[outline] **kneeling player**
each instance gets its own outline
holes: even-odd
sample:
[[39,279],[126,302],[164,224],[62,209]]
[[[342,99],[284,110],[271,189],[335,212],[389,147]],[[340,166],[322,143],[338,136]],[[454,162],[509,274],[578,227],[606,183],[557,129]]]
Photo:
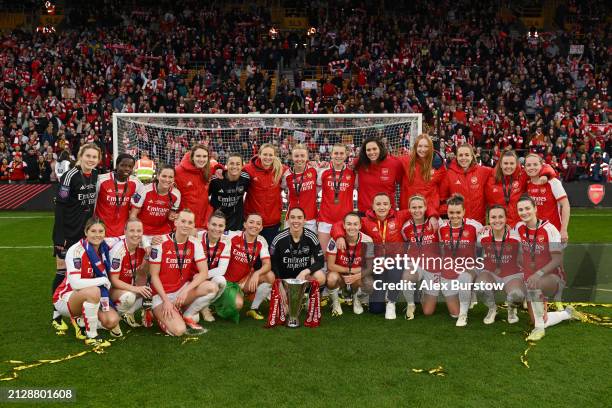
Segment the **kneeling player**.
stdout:
[[110,278],[112,285],[110,292],[111,298],[116,305],[117,310],[125,322],[132,327],[140,326],[134,318],[134,313],[142,307],[143,298],[149,299],[152,295],[151,289],[146,284],[146,268],[148,264],[145,260],[145,251],[142,247],[141,242],[143,234],[143,224],[138,218],[132,218],[127,221],[124,232],[125,238],[116,243],[110,252],[111,260],[111,271]]
[[369,236],[360,232],[361,226],[361,219],[359,214],[355,212],[350,212],[344,217],[343,224],[345,235],[346,248],[343,250],[338,249],[334,239],[330,240],[327,247],[327,261],[328,267],[327,282],[327,286],[330,291],[330,296],[332,300],[332,316],[338,316],[343,314],[339,299],[338,293],[340,288],[346,288],[353,292],[353,313],[358,314],[363,313],[363,308],[361,300],[362,267],[366,266],[366,259],[373,259],[373,241]]
[[521,221],[514,227],[521,240],[522,258],[529,303],[535,327],[527,338],[528,341],[537,341],[544,337],[546,328],[570,319],[582,319],[582,315],[569,306],[563,311],[559,311],[546,313],[545,306],[546,299],[558,299],[565,285],[565,275],[562,269],[562,247],[560,234],[556,227],[549,222],[538,219],[535,201],[530,196],[522,196],[516,205]]
[[[249,294],[255,293],[251,308],[246,315],[256,320],[265,319],[258,311],[260,304],[270,293],[275,278],[271,270],[270,256],[266,240],[258,234],[263,230],[263,221],[261,215],[253,213],[246,216],[244,224],[244,231],[231,237],[230,260],[225,277],[227,281],[226,292],[228,292],[222,307],[235,308],[235,314],[243,307],[244,302],[243,293]],[[261,267],[256,270],[255,265],[260,261]]]
[[[151,282],[154,292],[152,303],[153,312],[161,328],[170,335],[179,336],[183,335],[188,327],[192,332],[201,333],[205,331],[198,323],[200,310],[209,305],[217,293],[217,286],[206,279],[208,271],[204,251],[197,239],[191,236],[195,226],[195,216],[190,210],[184,209],[179,214],[175,222],[176,232],[163,237],[161,244],[152,247],[150,257],[150,264]],[[192,267],[195,263],[198,273],[193,274]]]
[[105,226],[98,218],[90,218],[85,225],[85,238],[70,247],[67,252],[65,258],[67,270],[66,276],[63,281],[54,292],[53,301],[56,310],[63,316],[74,318],[82,315],[85,328],[85,336],[76,324],[77,338],[85,339],[86,344],[105,346],[111,345],[98,336],[98,323],[107,328],[112,328],[111,334],[120,337],[119,316],[109,304],[108,291],[111,285],[107,275],[110,270],[109,248],[104,241],[105,235]]
[[[507,225],[506,208],[500,205],[495,205],[488,210],[489,226],[485,227],[478,236],[478,246],[482,248],[482,256],[484,260],[484,267],[479,273],[475,282],[482,288],[484,284],[502,283],[507,297],[508,311],[507,320],[509,324],[517,323],[519,319],[517,313],[517,304],[521,304],[525,298],[525,290],[522,271],[519,265],[520,236]],[[481,289],[477,291],[483,295],[485,303],[489,310],[483,321],[486,325],[494,323],[497,309],[493,290]]]
[[[218,289],[217,295],[211,305],[216,311],[219,316],[223,318],[230,318],[237,321],[238,315],[235,311],[235,307],[226,310],[223,306],[226,300],[222,298],[230,294],[225,294],[227,283],[224,276],[228,267],[230,254],[230,246],[229,237],[224,234],[226,226],[226,218],[223,212],[216,210],[209,218],[207,226],[207,230],[199,232],[198,237],[203,247],[207,257],[208,276],[211,281],[217,285]],[[209,307],[202,309],[201,313],[205,321],[209,322],[216,321]]]

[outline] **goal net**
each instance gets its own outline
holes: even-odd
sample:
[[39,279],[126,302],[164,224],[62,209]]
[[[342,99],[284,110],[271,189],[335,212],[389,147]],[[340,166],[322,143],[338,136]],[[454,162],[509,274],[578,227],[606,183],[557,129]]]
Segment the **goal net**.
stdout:
[[329,161],[333,144],[340,143],[347,146],[350,157],[355,157],[364,139],[372,135],[379,136],[393,155],[405,154],[418,134],[422,132],[422,118],[420,114],[384,114],[292,115],[256,114],[138,114],[116,113],[113,117],[114,160],[121,153],[130,153],[138,159],[145,150],[151,159],[160,164],[177,165],[193,144],[200,143],[209,146],[212,158],[224,164],[229,153],[239,153],[246,162],[256,154],[259,147],[266,142],[276,146],[283,162],[290,163],[290,152],[293,145],[300,143],[308,145],[311,161]]

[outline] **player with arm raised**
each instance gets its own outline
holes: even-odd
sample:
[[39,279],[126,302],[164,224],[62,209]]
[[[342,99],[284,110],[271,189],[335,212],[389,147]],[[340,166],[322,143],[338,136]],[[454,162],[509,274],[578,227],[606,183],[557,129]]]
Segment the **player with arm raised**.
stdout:
[[[150,270],[153,293],[152,308],[155,316],[161,328],[167,333],[174,336],[182,336],[188,328],[193,333],[202,333],[206,331],[198,324],[200,310],[209,305],[217,293],[216,285],[207,280],[208,276],[207,259],[201,244],[196,238],[192,236],[195,226],[195,215],[189,209],[183,209],[179,213],[175,223],[176,232],[163,237],[162,243],[151,248],[150,257]],[[198,273],[194,274],[192,268],[196,264]]]
[[212,177],[209,190],[211,206],[216,210],[220,210],[225,215],[226,223],[225,228],[230,231],[238,231],[242,230],[244,222],[244,194],[248,190],[250,182],[250,177],[248,173],[243,171],[243,159],[238,153],[231,153],[227,160],[226,169],[223,173],[223,178]]
[[131,175],[134,167],[135,162],[134,157],[126,153],[118,154],[115,165],[116,171],[100,175],[97,180],[96,189],[97,197],[95,211],[95,215],[103,221],[107,227],[106,238],[108,245],[112,247],[115,243],[121,239],[125,229],[125,225],[130,215],[131,200],[136,192],[143,188],[143,184],[136,177]]
[[[507,320],[509,324],[517,323],[519,319],[517,313],[517,304],[522,304],[526,292],[523,280],[523,273],[519,262],[520,236],[507,224],[506,211],[502,205],[495,205],[488,210],[489,225],[482,230],[478,237],[478,245],[482,250],[482,256],[484,260],[484,268],[480,270],[475,281],[479,286],[486,283],[503,283],[508,306],[507,311],[508,315]],[[482,294],[489,310],[484,320],[485,325],[494,323],[497,310],[493,290],[481,290],[477,291]]]
[[[227,281],[227,290],[237,284],[239,290],[236,294],[234,303],[237,310],[241,309],[244,303],[244,294],[256,293],[247,316],[257,320],[265,319],[258,311],[260,304],[270,293],[275,278],[271,270],[270,256],[266,240],[258,234],[263,230],[263,217],[258,214],[250,214],[245,217],[244,231],[231,237],[230,260],[225,277]],[[256,270],[254,265],[261,260],[261,267]]]
[[110,292],[111,299],[115,302],[117,311],[126,323],[132,327],[140,327],[134,317],[134,313],[142,307],[143,298],[149,299],[152,295],[150,287],[146,285],[148,264],[145,260],[145,251],[142,247],[143,225],[138,218],[129,218],[125,226],[124,238],[118,241],[110,251],[111,265],[110,279],[112,284]]
[[297,144],[292,148],[291,155],[293,167],[285,170],[281,179],[281,188],[287,191],[288,204],[288,209],[298,207],[304,210],[306,218],[306,222],[305,227],[316,233],[317,229],[316,221],[317,217],[317,183],[318,173],[316,169],[308,165],[309,155],[308,148],[302,144]]
[[176,188],[174,188],[174,179],[175,171],[173,167],[168,165],[163,165],[158,170],[156,177],[153,182],[145,185],[132,197],[132,208],[130,212],[130,216],[139,218],[143,224],[143,246],[148,249],[151,245],[152,236],[169,234],[172,230],[181,201],[181,192]]
[[[96,199],[96,186],[98,174],[96,168],[101,159],[101,151],[97,145],[92,143],[83,145],[78,152],[76,166],[65,173],[61,178],[55,202],[55,218],[53,232],[54,255],[56,259],[56,274],[52,286],[52,294],[57,288],[64,280],[66,275],[66,264],[64,260],[68,249],[82,238],[85,225],[88,219],[93,216]],[[67,330],[67,325],[62,319],[58,311],[54,309],[52,324],[56,330]]]
[[[224,215],[221,211],[215,210],[208,219],[207,230],[198,232],[198,238],[202,245],[207,257],[208,274],[209,280],[216,284],[218,288],[217,297],[213,300],[211,304],[215,309],[218,315],[223,318],[231,318],[237,321],[238,315],[235,307],[225,308],[224,305],[226,301],[224,296],[229,296],[231,293],[225,294],[227,283],[224,276],[228,267],[230,254],[230,246],[229,237],[223,234],[226,228],[226,219]],[[216,320],[208,307],[202,309],[201,313],[205,321],[210,322]],[[230,300],[235,302],[235,296]]]
[[346,248],[342,250],[338,249],[336,244],[333,239],[328,242],[327,249],[327,263],[328,267],[327,282],[327,286],[330,291],[330,296],[332,300],[332,316],[338,316],[342,315],[342,309],[339,300],[338,291],[342,288],[349,288],[353,294],[353,312],[356,314],[363,314],[363,309],[361,298],[362,269],[367,265],[367,259],[373,258],[373,241],[369,236],[361,232],[361,219],[358,212],[351,212],[345,215],[343,223],[345,233],[344,238]]
[[70,247],[66,252],[65,259],[67,272],[65,278],[56,289],[53,296],[53,303],[56,310],[63,316],[70,318],[83,317],[84,331],[74,322],[77,338],[84,339],[86,344],[102,346],[107,346],[111,344],[98,336],[98,323],[107,328],[111,328],[111,334],[121,336],[119,325],[120,317],[108,302],[108,291],[111,286],[108,276],[110,269],[110,263],[108,247],[104,241],[105,233],[105,226],[98,218],[91,218],[86,222],[84,230],[85,237]]
[[569,305],[564,311],[546,312],[546,299],[559,299],[565,284],[565,276],[562,266],[562,252],[563,246],[559,232],[551,222],[539,219],[537,215],[537,206],[532,197],[524,196],[517,201],[517,212],[521,220],[515,227],[521,242],[522,256],[525,284],[527,288],[529,305],[535,327],[527,338],[528,341],[537,341],[544,337],[546,328],[570,319],[583,319],[582,315]]

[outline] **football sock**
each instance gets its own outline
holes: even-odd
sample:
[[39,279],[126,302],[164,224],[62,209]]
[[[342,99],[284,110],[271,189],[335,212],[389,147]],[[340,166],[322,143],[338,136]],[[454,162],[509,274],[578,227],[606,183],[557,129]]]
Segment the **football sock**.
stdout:
[[541,290],[529,290],[529,298],[533,312],[535,327],[544,329],[546,326],[544,321],[545,307],[542,296]]
[[[471,302],[472,296],[471,290],[467,289],[459,289],[458,293],[460,305],[460,309],[459,314],[462,315],[467,315],[469,308]],[[460,283],[460,287],[468,284],[472,282],[472,276],[468,273],[463,273],[459,275],[458,280]]]
[[116,302],[117,310],[120,314],[123,314],[127,312],[133,306],[136,301],[136,295],[132,292],[127,292],[123,293],[119,298],[118,302]]
[[143,302],[143,298],[138,298],[129,309],[126,313],[133,314],[142,307]]
[[[52,284],[52,294],[54,293],[57,288],[63,281],[65,277],[66,271],[65,267],[62,269],[58,269],[56,270],[56,274]],[[53,307],[53,320],[58,320],[62,319],[60,313],[56,310],[54,306]]]
[[272,285],[268,283],[261,283],[257,288],[256,290],[254,299],[252,303],[251,308],[257,310],[265,298],[269,295],[271,291]]
[[496,307],[494,292],[491,290],[481,290],[479,292],[484,300],[485,305],[490,309],[495,309]]
[[410,289],[407,289],[403,291],[403,294],[408,304],[414,304],[415,295],[415,291]]
[[568,320],[572,317],[570,315],[568,312],[564,311],[557,311],[553,312],[548,312],[547,315],[547,319],[545,323],[545,327],[548,327],[553,326],[563,321]]
[[210,303],[212,303],[222,296],[223,293],[227,285],[227,281],[225,280],[224,276],[215,276],[210,280],[218,285],[218,291],[213,298]]
[[97,337],[98,333],[97,331],[98,327],[98,312],[100,305],[99,303],[92,303],[85,301],[82,306],[83,320],[84,320],[86,333],[88,338],[93,338]]
[[331,300],[335,303],[339,302],[339,288],[337,288],[329,290],[329,295]]
[[189,305],[183,314],[188,317],[196,315],[199,311],[208,306],[216,295],[216,293],[209,293],[211,294],[204,295],[197,298]]
[[522,303],[525,297],[524,292],[518,289],[512,289],[507,295],[507,301],[509,305],[519,304]]

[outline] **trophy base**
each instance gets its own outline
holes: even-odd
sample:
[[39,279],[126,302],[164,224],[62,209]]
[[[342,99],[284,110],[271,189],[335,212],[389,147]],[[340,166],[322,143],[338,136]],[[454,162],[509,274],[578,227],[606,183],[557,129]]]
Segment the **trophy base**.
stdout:
[[298,319],[287,319],[287,321],[286,326],[289,328],[296,328],[300,327],[300,324]]

